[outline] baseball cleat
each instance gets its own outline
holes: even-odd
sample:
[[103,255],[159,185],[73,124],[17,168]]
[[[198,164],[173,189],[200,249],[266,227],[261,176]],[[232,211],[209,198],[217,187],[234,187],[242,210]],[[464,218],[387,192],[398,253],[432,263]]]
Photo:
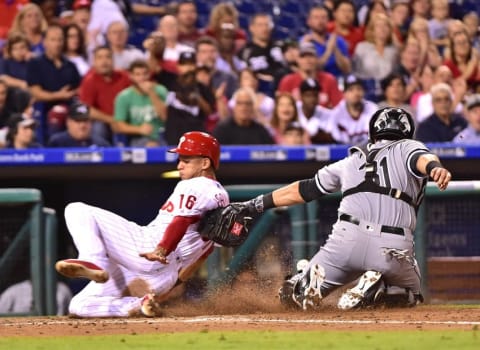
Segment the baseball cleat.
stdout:
[[59,261],[55,265],[56,271],[67,277],[72,278],[86,278],[99,283],[105,283],[109,278],[108,272],[104,270],[100,267],[90,262],[76,259],[68,259]]
[[305,290],[304,295],[305,297],[302,303],[302,307],[305,311],[310,307],[318,307],[323,299],[321,292],[321,286],[325,279],[325,271],[323,267],[315,263],[310,269],[310,279],[308,287]]
[[140,310],[142,314],[143,315],[147,317],[152,317],[159,316],[161,315],[160,308],[160,307],[155,298],[155,294],[151,293],[150,293],[146,295],[145,295],[142,300],[141,302],[141,306]]
[[380,284],[376,284],[381,280],[382,275],[380,272],[374,271],[366,271],[360,278],[357,284],[353,288],[349,289],[341,295],[337,305],[339,309],[348,310],[360,306],[366,301],[367,291],[370,296],[374,291],[373,299],[377,299],[381,297],[380,293],[376,294],[379,292],[380,288],[377,288],[379,290],[374,290],[375,288],[371,288],[376,285],[380,287]]
[[302,259],[298,261],[296,265],[297,271],[297,273],[301,273],[305,271],[308,267],[309,261],[306,259]]

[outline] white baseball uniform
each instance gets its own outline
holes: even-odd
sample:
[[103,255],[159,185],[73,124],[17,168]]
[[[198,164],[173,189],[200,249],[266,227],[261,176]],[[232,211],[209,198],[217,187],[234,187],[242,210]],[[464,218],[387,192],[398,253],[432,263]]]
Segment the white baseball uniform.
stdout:
[[[110,278],[105,284],[91,282],[71,300],[69,311],[73,314],[85,317],[103,317],[107,316],[126,317],[140,308],[142,297],[125,296],[132,281],[141,280],[146,283],[150,292],[161,295],[172,289],[177,281],[180,270],[191,265],[204,256],[208,255],[213,250],[213,241],[203,240],[197,230],[200,218],[209,210],[228,205],[229,199],[227,192],[218,181],[205,177],[197,177],[191,179],[180,181],[167,201],[160,210],[156,218],[148,226],[140,226],[108,211],[79,202],[67,205],[65,212],[66,223],[79,253],[78,259],[89,261],[108,271]],[[184,235],[174,250],[167,256],[168,264],[153,262],[139,256],[139,254],[153,251],[161,240],[167,227],[175,216],[198,217],[196,221],[189,225]]]

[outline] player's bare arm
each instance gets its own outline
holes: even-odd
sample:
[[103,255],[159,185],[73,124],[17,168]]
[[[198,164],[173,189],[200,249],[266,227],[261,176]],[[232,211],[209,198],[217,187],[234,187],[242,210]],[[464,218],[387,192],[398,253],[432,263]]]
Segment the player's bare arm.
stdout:
[[427,175],[435,182],[440,190],[445,190],[447,187],[452,177],[451,173],[447,169],[443,167],[436,155],[428,153],[429,154],[422,154],[418,159],[416,164],[417,168],[422,174]]
[[272,192],[273,203],[275,207],[282,206],[289,206],[291,205],[305,203],[305,202],[300,193],[299,185],[299,181],[296,181],[288,185],[282,187]]

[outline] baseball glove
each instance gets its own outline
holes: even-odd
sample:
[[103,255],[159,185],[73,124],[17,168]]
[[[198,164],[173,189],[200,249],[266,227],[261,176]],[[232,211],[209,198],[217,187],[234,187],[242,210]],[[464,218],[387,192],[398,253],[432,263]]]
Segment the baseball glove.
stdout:
[[237,208],[235,202],[226,207],[221,207],[211,210],[205,214],[200,223],[199,228],[199,232],[203,237],[213,241],[223,246],[230,247],[238,246],[244,242],[248,236],[252,219],[239,205]]

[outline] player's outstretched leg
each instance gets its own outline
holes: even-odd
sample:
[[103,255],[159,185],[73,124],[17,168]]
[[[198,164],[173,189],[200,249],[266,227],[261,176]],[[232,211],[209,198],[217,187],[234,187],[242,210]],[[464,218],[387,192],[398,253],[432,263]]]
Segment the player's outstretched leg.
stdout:
[[297,274],[285,280],[282,286],[279,290],[279,295],[281,303],[287,306],[299,307],[305,310],[319,306],[322,299],[321,286],[325,279],[325,272],[323,267],[317,264],[315,264],[308,269],[308,261],[304,259],[297,262]]
[[67,259],[65,260],[61,260],[56,263],[55,267],[58,272],[63,275],[70,278],[86,278],[94,281],[100,283],[105,283],[109,278],[108,272],[104,270],[100,267],[90,262],[76,259]]
[[375,271],[366,271],[359,279],[356,285],[342,294],[338,302],[338,308],[346,310],[372,304],[383,294],[385,287],[382,278],[382,273]]

